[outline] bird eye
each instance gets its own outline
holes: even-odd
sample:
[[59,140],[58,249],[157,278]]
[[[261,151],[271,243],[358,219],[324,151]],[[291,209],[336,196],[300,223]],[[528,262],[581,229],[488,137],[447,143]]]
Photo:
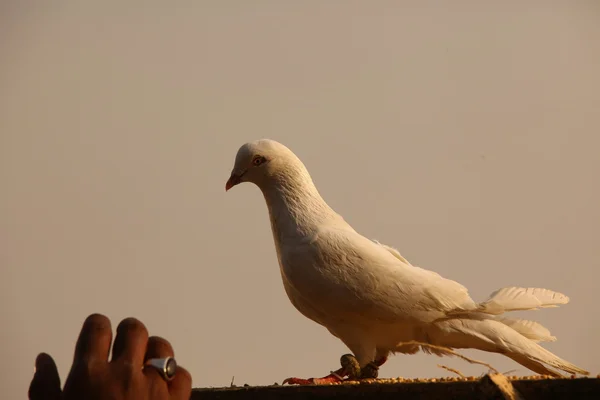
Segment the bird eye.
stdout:
[[252,164],[255,166],[258,166],[264,163],[266,160],[265,158],[261,156],[257,156],[252,160]]

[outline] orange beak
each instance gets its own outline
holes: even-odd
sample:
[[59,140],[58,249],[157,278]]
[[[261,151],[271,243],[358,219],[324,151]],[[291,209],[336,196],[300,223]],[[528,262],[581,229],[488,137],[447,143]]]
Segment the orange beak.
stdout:
[[241,183],[241,176],[234,173],[232,173],[230,177],[227,181],[225,187],[226,192],[232,188],[240,183]]

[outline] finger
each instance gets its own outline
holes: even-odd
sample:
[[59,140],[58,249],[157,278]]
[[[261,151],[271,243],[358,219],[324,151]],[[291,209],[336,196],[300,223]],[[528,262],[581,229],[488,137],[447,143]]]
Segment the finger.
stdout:
[[185,368],[178,366],[175,376],[171,382],[169,382],[169,392],[171,396],[171,399],[186,399],[184,400],[190,399],[191,395],[192,385],[192,379],[191,375]]
[[[189,399],[191,395],[191,390],[192,378],[188,371],[183,368],[178,366],[174,377],[172,381],[168,382],[169,390],[172,399]],[[157,336],[149,337],[145,361],[151,358],[159,358],[174,357],[174,350],[170,343],[165,339]],[[156,369],[151,367],[146,367],[144,372],[148,378],[154,380],[156,379],[164,381],[164,379]]]
[[151,358],[159,358],[174,357],[174,351],[170,343],[165,339],[157,336],[153,336],[148,339],[146,353],[144,358],[144,362]]
[[106,317],[100,314],[92,314],[85,319],[76,345],[74,357],[74,365],[81,361],[89,364],[93,362],[108,362],[108,358],[112,339],[112,332],[110,320]]
[[60,400],[61,395],[60,379],[56,365],[51,356],[45,353],[41,353],[36,357],[35,366],[35,372],[28,391],[28,398],[32,400]]
[[112,362],[128,362],[141,369],[143,362],[148,340],[148,332],[144,324],[140,321],[134,318],[126,318],[118,325],[116,336],[113,347]]
[[[172,346],[166,339],[157,336],[153,336],[148,339],[147,350],[144,359],[144,365],[148,359],[155,358],[159,358],[174,357],[174,352]],[[147,365],[144,369],[144,373],[146,377],[155,383],[162,382],[167,382],[156,368]]]

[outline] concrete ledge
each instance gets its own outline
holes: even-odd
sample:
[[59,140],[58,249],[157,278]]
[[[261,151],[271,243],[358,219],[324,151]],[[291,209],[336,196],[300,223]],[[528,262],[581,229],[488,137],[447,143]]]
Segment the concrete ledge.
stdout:
[[366,383],[353,383],[319,386],[314,385],[300,386],[254,386],[215,388],[197,388],[192,391],[191,400],[207,400],[286,399],[348,399],[369,398],[385,400],[390,399],[402,399],[441,400],[445,399],[478,400],[496,399],[503,400],[523,400],[542,399],[546,400],[563,399],[573,400],[584,399],[600,399],[600,378],[559,379],[528,379],[524,378],[508,379],[501,375],[487,375],[482,378],[467,378],[456,381],[420,381],[393,383],[375,381]]

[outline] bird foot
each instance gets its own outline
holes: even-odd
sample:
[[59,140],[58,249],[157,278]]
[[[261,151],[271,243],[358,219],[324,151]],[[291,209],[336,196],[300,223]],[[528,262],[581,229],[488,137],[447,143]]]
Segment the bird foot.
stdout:
[[320,378],[312,378],[306,379],[293,377],[285,379],[282,384],[299,385],[307,385],[314,384],[318,385],[342,382],[348,378],[348,380],[356,380],[361,374],[361,370],[358,362],[354,356],[350,354],[346,354],[341,357],[340,362],[342,368],[332,372],[327,376]]
[[378,377],[378,373],[379,367],[376,363],[371,362],[363,367],[360,372],[360,379],[375,379]]

